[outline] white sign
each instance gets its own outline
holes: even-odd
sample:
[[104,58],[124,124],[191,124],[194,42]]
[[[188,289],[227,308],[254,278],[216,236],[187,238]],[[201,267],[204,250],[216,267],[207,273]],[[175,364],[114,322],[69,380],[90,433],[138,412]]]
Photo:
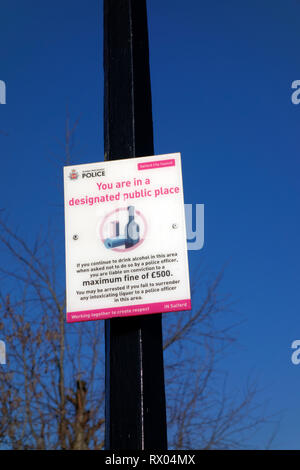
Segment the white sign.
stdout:
[[67,305],[67,321],[72,322],[191,309],[184,204],[180,153],[165,155],[125,159],[64,167],[65,216],[66,265]]

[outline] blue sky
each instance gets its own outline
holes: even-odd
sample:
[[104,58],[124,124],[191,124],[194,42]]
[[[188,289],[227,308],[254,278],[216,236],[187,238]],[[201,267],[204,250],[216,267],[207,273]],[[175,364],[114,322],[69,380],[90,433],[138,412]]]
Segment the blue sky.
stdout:
[[[296,0],[206,1],[148,0],[148,12],[155,148],[155,154],[182,152],[185,203],[205,203],[205,246],[200,252],[189,252],[191,269],[204,262],[213,273],[228,263],[222,289],[236,300],[235,307],[244,321],[238,330],[239,347],[233,355],[224,358],[224,368],[229,371],[232,385],[240,387],[251,371],[258,376],[273,410],[283,410],[282,420],[276,442],[276,448],[300,448],[299,430],[300,408],[298,396],[300,368],[291,364],[291,342],[300,338],[299,309],[299,200],[300,107],[291,103],[291,83],[300,77],[299,41],[300,29],[300,2]],[[74,164],[103,161],[102,1],[56,0],[46,3],[35,0],[1,1],[0,78],[7,83],[7,105],[0,105],[0,128],[9,134],[0,136],[1,170],[0,203],[12,220],[30,236],[51,218],[63,247],[62,164],[66,104],[73,119],[80,118],[75,144]]]

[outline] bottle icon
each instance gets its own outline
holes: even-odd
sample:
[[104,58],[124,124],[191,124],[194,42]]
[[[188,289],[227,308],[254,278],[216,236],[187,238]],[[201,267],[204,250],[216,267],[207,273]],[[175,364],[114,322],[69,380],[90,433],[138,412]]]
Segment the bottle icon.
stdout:
[[128,206],[128,211],[129,219],[127,224],[125,228],[125,235],[126,239],[125,244],[125,248],[128,248],[133,246],[138,242],[140,238],[139,231],[139,225],[135,222],[134,217],[134,206]]
[[104,239],[104,244],[107,249],[111,249],[125,245],[125,249],[130,248],[137,244],[140,240],[140,228],[135,219],[134,210],[134,206],[127,206],[128,216],[128,222],[124,228],[124,234],[120,236],[120,224],[118,220],[112,221],[110,229],[111,237]]

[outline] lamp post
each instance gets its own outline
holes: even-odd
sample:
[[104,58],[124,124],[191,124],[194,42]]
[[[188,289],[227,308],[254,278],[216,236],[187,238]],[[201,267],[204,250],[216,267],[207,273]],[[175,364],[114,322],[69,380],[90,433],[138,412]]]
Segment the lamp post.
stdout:
[[[105,434],[105,449],[126,450],[167,449],[167,437],[164,380],[162,337],[162,321],[161,314],[155,314],[105,320],[106,375]],[[104,0],[104,124],[105,160],[114,160],[154,154],[148,36],[146,0]]]

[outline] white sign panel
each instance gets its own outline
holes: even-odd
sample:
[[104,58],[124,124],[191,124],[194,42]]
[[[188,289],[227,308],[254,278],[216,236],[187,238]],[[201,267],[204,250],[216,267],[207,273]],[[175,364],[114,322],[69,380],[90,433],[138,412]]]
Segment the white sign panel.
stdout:
[[67,321],[72,322],[191,309],[184,204],[180,153],[165,155],[126,159],[64,167],[65,221],[67,308]]

